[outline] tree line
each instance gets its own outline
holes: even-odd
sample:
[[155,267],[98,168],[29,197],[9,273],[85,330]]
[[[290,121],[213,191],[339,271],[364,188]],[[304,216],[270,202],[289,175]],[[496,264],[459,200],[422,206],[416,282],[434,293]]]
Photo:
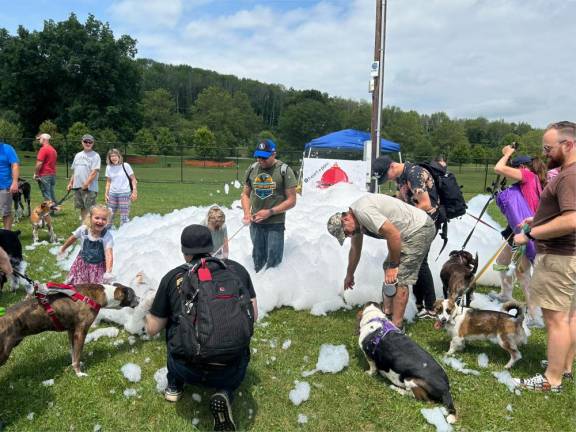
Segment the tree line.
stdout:
[[[252,148],[257,139],[271,138],[279,142],[280,150],[302,151],[305,143],[324,134],[347,128],[370,131],[371,103],[330,96],[317,90],[298,90],[183,65],[164,64],[148,59],[136,59],[137,41],[126,34],[116,38],[108,24],[89,16],[83,24],[73,13],[65,21],[46,20],[41,31],[30,31],[20,26],[13,36],[5,29],[0,29],[0,138],[23,150],[32,150],[36,133],[50,132],[57,147],[76,140],[85,133],[92,133],[98,142],[112,145],[127,143],[131,151],[142,154],[189,154],[218,159],[228,156],[231,149]],[[527,124],[488,120],[482,117],[471,119],[453,119],[444,113],[424,114],[387,105],[382,114],[383,137],[400,144],[403,152],[416,160],[442,153],[455,163],[499,157],[501,146],[513,141],[521,142],[524,152],[539,154],[542,131]]]

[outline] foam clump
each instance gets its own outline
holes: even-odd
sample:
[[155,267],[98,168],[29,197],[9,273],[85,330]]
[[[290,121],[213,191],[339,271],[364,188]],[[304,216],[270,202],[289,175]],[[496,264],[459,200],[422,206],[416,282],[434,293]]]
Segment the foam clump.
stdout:
[[53,386],[55,382],[55,380],[53,379],[47,379],[49,380],[42,381],[42,385],[47,386]]
[[303,402],[309,399],[311,386],[307,382],[303,381],[294,381],[295,386],[296,387],[289,392],[289,398],[294,405],[298,406]]
[[337,345],[323,344],[320,348],[320,352],[317,364],[316,365],[316,369],[325,373],[335,373],[339,372],[349,365],[349,355],[344,345]]
[[476,370],[465,368],[466,364],[460,360],[454,357],[445,356],[443,359],[443,362],[455,370],[461,372],[465,374],[476,375],[476,376],[480,375],[480,372]]
[[300,424],[304,424],[308,422],[308,417],[306,415],[299,413],[298,415],[297,422]]
[[167,387],[168,386],[167,375],[167,369],[168,368],[164,367],[159,369],[154,373],[154,379],[156,383],[156,389],[159,393],[163,393]]
[[515,390],[518,385],[518,384],[512,377],[509,371],[503,370],[505,371],[496,372],[492,372],[493,376],[497,378],[498,382],[502,383],[502,384],[506,385],[510,392],[516,393],[515,392]]
[[420,411],[428,423],[436,427],[436,432],[450,432],[453,430],[451,425],[446,421],[443,410],[439,406],[434,408],[422,408]]
[[137,364],[131,363],[126,363],[126,364],[122,366],[121,370],[124,376],[128,381],[133,382],[139,382],[141,379],[141,368]]
[[94,331],[90,333],[86,336],[85,343],[89,343],[97,340],[102,337],[107,337],[112,338],[117,337],[119,333],[119,329],[114,327],[107,327],[105,328],[101,328]]
[[477,358],[478,366],[482,368],[487,368],[488,366],[489,361],[488,356],[484,353],[480,353]]

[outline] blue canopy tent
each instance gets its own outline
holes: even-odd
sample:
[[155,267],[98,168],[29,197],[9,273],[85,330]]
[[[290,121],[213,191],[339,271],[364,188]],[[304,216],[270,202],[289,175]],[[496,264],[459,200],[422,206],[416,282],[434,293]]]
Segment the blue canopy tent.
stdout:
[[[305,145],[305,151],[308,150],[309,155],[312,149],[327,149],[350,150],[364,151],[366,141],[370,141],[371,138],[370,133],[351,129],[340,130],[312,140]],[[380,153],[391,152],[400,152],[400,145],[394,142],[381,138]]]

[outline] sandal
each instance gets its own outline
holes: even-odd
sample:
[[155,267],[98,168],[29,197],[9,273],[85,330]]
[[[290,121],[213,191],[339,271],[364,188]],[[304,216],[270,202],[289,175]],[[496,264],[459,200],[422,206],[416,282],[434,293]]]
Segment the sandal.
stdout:
[[546,377],[540,374],[536,374],[535,376],[527,379],[521,379],[515,378],[514,381],[523,389],[536,391],[558,393],[562,392],[563,389],[562,384],[553,386],[548,381]]
[[[567,380],[570,381],[574,380],[574,377],[572,372],[566,371],[563,374],[563,380]],[[543,369],[546,369],[548,365],[548,360],[541,360],[540,364]]]

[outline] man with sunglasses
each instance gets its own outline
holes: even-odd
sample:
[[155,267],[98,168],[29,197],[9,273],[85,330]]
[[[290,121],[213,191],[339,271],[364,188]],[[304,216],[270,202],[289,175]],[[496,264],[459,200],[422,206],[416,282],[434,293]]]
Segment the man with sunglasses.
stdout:
[[258,160],[247,169],[245,176],[245,183],[241,198],[242,207],[244,212],[243,223],[250,224],[250,233],[253,246],[252,255],[256,273],[265,267],[269,268],[279,265],[283,258],[285,221],[285,212],[296,205],[296,190],[297,180],[293,171],[288,165],[281,161],[276,159],[276,143],[270,139],[260,141],[253,155]]
[[537,252],[534,264],[534,271],[530,285],[530,291],[533,304],[541,307],[547,331],[547,359],[545,372],[528,379],[516,379],[520,386],[526,389],[539,391],[562,392],[562,380],[573,378],[572,367],[576,350],[576,123],[565,121],[549,125],[542,136],[544,154],[548,159],[548,168],[553,169],[560,166],[559,174],[547,184],[540,197],[540,202],[534,217],[523,221],[529,225],[528,231],[514,236],[514,242],[519,245],[526,244],[529,239],[535,240]]
[[75,156],[72,165],[73,174],[70,179],[67,188],[68,191],[75,190],[75,208],[80,209],[82,222],[86,218],[91,207],[96,204],[96,199],[98,191],[98,179],[101,163],[101,159],[99,154],[93,150],[94,142],[94,136],[87,134],[82,137],[83,151],[78,152]]

